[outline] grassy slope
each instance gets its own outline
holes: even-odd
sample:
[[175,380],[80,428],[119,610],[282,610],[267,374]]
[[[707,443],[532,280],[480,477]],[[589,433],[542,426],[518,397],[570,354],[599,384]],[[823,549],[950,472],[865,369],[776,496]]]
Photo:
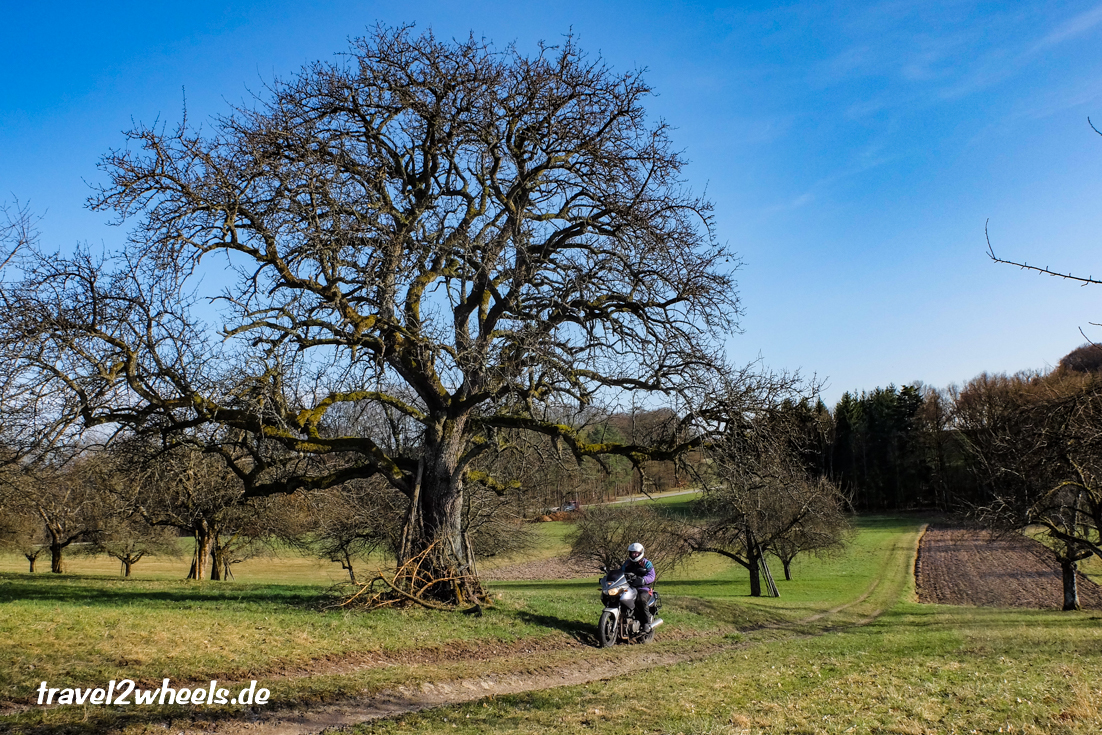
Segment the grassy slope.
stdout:
[[[561,645],[589,635],[599,610],[594,577],[576,581],[499,583],[493,587],[502,599],[482,618],[415,611],[381,611],[366,615],[341,611],[318,612],[320,587],[312,585],[210,583],[75,576],[4,574],[0,578],[0,689],[5,699],[24,701],[42,679],[54,686],[87,686],[125,677],[154,683],[167,676],[178,682],[217,678],[226,683],[258,676],[273,691],[273,702],[286,705],[375,690],[389,685],[463,676],[471,665],[431,654],[446,649],[471,650],[523,640],[543,641],[539,661],[549,663],[598,653]],[[901,591],[914,537],[914,523],[873,519],[868,521],[848,555],[824,565],[811,560],[796,567],[795,582],[778,581],[784,596],[777,600],[750,600],[744,571],[719,558],[706,559],[661,581],[670,634],[660,635],[656,650],[680,649],[676,636],[697,635],[729,641],[749,630],[770,631],[820,611],[854,600],[869,588],[870,580],[887,568],[896,575],[862,604],[841,614],[855,616]],[[300,678],[273,678],[269,674],[329,657],[339,658],[358,653],[392,657],[388,664]],[[15,719],[25,725],[70,723],[79,711],[30,709]],[[545,524],[548,550],[561,542],[562,524]],[[278,579],[281,561],[269,559],[268,573]],[[418,651],[406,662],[401,653],[412,649]],[[477,665],[491,671],[494,663]]]
[[937,733],[968,732],[1096,733],[1102,725],[1102,662],[1099,657],[1102,638],[1097,616],[965,608],[948,608],[902,603],[872,623],[819,636],[788,638],[722,654],[706,661],[655,670],[592,685],[551,690],[436,710],[362,728],[367,733],[455,732],[460,733],[568,732],[633,733],[643,732],[721,734],[772,732],[830,733],[843,732]]
[[[1097,615],[922,606],[909,601],[915,521],[872,517],[861,521],[861,531],[847,555],[826,562],[798,562],[792,583],[779,579],[780,599],[749,599],[745,571],[713,556],[660,580],[668,625],[653,650],[676,650],[692,644],[675,638],[688,633],[738,646],[704,661],[655,670],[597,684],[487,700],[366,726],[367,732],[520,732],[559,731],[698,733],[789,732],[993,732],[1010,724],[1016,732],[1097,732],[1102,726],[1102,632]],[[405,682],[435,680],[469,674],[472,664],[432,658],[432,651],[450,647],[471,650],[522,640],[544,641],[544,647],[529,659],[534,664],[627,654],[632,649],[605,651],[554,646],[588,634],[598,611],[594,580],[495,583],[501,602],[481,619],[416,611],[371,613],[318,612],[319,581],[303,571],[304,559],[270,559],[255,571],[258,583],[186,583],[176,580],[122,580],[107,577],[0,574],[0,691],[6,700],[21,699],[44,678],[56,686],[99,684],[112,677],[237,680],[326,657],[371,652],[394,657],[387,665],[293,679],[260,675],[275,704],[315,701]],[[85,714],[77,708],[33,709],[0,722],[18,726],[76,726]],[[539,556],[559,554],[565,524],[542,524]],[[110,721],[111,714],[93,709],[83,728],[93,731]],[[131,709],[134,727],[157,717],[156,711]],[[309,583],[272,584],[288,577]],[[500,664],[477,663],[487,674]],[[839,608],[834,614],[812,620],[820,612]]]
[[[1102,619],[1097,612],[1070,613],[919,605],[912,601],[913,583],[904,550],[910,538],[905,524],[883,519],[865,522],[850,554],[830,565],[797,569],[795,582],[781,583],[782,598],[734,601],[738,606],[799,616],[799,610],[818,607],[815,600],[848,600],[879,566],[884,575],[865,600],[828,619],[831,630],[806,626],[809,635],[746,635],[747,646],[698,662],[658,669],[601,683],[506,697],[423,713],[362,727],[364,734],[448,732],[465,733],[595,732],[612,734],[645,732],[726,735],[773,732],[828,733],[852,732],[933,733],[1012,732],[1047,733],[1098,733],[1102,725]],[[867,618],[881,608],[884,612],[870,622]]]

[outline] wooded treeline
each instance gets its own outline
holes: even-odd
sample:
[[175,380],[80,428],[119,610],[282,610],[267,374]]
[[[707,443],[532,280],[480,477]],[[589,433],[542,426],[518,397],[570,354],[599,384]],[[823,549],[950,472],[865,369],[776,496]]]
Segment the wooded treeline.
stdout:
[[898,387],[893,385],[859,393],[845,393],[831,411],[823,404],[795,407],[803,418],[808,438],[807,463],[840,485],[853,511],[891,511],[935,508],[945,510],[976,500],[976,481],[970,470],[968,449],[955,426],[955,404],[960,391],[956,388],[942,389],[917,384]]
[[[1085,399],[1096,391],[1102,370],[1102,348],[1088,344],[1067,354],[1051,372],[1024,371],[1013,375],[982,374],[961,385],[938,388],[919,383],[898,387],[891,385],[866,392],[846,392],[831,410],[822,401],[790,407],[804,427],[803,453],[808,465],[840,486],[852,510],[863,512],[933,509],[952,512],[975,510],[998,499],[1009,469],[993,467],[988,445],[991,432],[998,433],[1031,412],[1055,410],[1048,404],[1058,400]],[[1102,427],[1102,415],[1095,417]]]

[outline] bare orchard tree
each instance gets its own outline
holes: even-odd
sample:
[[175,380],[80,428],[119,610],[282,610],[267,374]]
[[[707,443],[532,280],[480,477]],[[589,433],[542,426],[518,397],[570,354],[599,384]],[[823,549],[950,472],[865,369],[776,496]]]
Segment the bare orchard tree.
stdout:
[[404,499],[378,477],[368,480],[357,480],[315,492],[310,497],[306,516],[309,527],[294,539],[295,545],[320,557],[340,564],[342,569],[346,570],[352,583],[357,583],[355,568],[358,563],[372,553],[381,552],[395,554],[400,544],[401,530],[404,513]]
[[819,558],[826,558],[842,552],[854,531],[844,512],[845,499],[837,485],[825,478],[806,475],[798,475],[792,479],[798,486],[794,497],[799,498],[809,507],[799,520],[786,531],[767,544],[768,552],[781,561],[786,581],[792,579],[791,564],[799,555],[808,555]]
[[[92,460],[86,457],[74,457],[61,466],[45,461],[25,464],[16,471],[7,474],[8,489],[6,505],[12,514],[21,519],[18,525],[25,548],[22,552],[34,566],[31,549],[41,542],[50,555],[51,572],[59,574],[64,572],[63,558],[66,549],[97,528],[99,508],[89,469]],[[41,533],[26,534],[36,522]]]
[[173,529],[151,525],[138,516],[128,514],[125,509],[117,508],[99,514],[100,519],[96,529],[89,534],[90,544],[87,548],[89,554],[104,554],[119,561],[123,576],[130,577],[135,564],[149,556],[180,557],[180,551],[177,536]]
[[[848,528],[841,510],[845,501],[837,487],[825,479],[808,477],[805,470],[773,464],[750,469],[724,470],[720,476],[724,480],[708,487],[699,503],[699,512],[711,520],[696,530],[691,545],[695,552],[720,554],[746,568],[749,573],[751,596],[762,596],[760,567],[766,553],[773,552],[785,566],[786,579],[791,579],[789,564],[798,552],[808,550],[841,550]],[[815,536],[804,535],[814,528]]]
[[29,564],[29,573],[36,573],[38,559],[50,551],[49,539],[40,517],[25,505],[5,502],[0,505],[0,548],[10,550],[23,556]]
[[1031,527],[1043,529],[1063,574],[1063,610],[1079,609],[1076,569],[1079,562],[1093,554],[1102,556],[1102,375],[1056,372],[1048,375],[1024,374],[1013,376],[982,374],[968,383],[958,396],[956,408],[957,424],[973,455],[972,465],[989,500],[972,511],[987,527],[1006,532],[1019,532]]
[[644,546],[646,557],[651,560],[660,573],[665,573],[683,563],[690,553],[686,525],[678,519],[663,514],[650,505],[634,504],[613,504],[590,507],[584,511],[565,538],[571,546],[570,558],[595,569],[602,567],[609,569],[618,567],[627,560],[627,547],[636,541]]
[[124,577],[130,577],[135,564],[149,555],[180,556],[177,534],[170,528],[152,525],[141,516],[135,503],[132,483],[136,475],[116,453],[97,448],[95,452],[89,452],[81,464],[87,489],[86,529],[82,536],[84,542],[77,553],[89,555],[106,555],[118,560]]
[[[528,55],[479,40],[441,41],[430,34],[379,28],[334,63],[315,63],[265,89],[251,108],[233,110],[204,129],[139,127],[102,163],[108,182],[91,197],[91,206],[132,224],[128,249],[116,258],[40,256],[15,291],[17,319],[6,329],[24,340],[23,360],[38,367],[40,380],[80,403],[85,424],[122,424],[167,438],[203,429],[232,468],[248,497],[333,487],[355,479],[382,478],[410,503],[400,564],[419,558],[422,576],[442,580],[423,591],[426,598],[453,604],[483,597],[462,531],[465,492],[470,482],[492,485],[493,477],[470,478],[471,463],[507,428],[551,436],[575,456],[620,455],[636,463],[673,457],[703,440],[699,432],[673,432],[659,445],[585,441],[572,426],[544,419],[540,407],[552,402],[593,403],[620,391],[656,394],[685,418],[677,397],[715,366],[722,339],[739,314],[732,254],[713,239],[711,205],[687,189],[683,158],[643,106],[651,91],[637,71],[618,73],[582,53],[571,39]],[[349,405],[368,406],[416,432],[405,444],[389,442],[389,429],[366,426],[344,433],[330,417]],[[188,299],[217,298],[202,314],[223,324],[217,340],[192,311]]]
[[806,434],[790,409],[791,401],[762,403],[729,424],[723,437],[708,446],[699,476],[705,490],[697,504],[699,514],[708,520],[695,530],[690,542],[695,552],[717,553],[748,569],[752,596],[761,596],[760,566],[766,553],[772,552],[782,559],[788,579],[790,561],[800,550],[837,549],[843,544],[849,528],[843,515],[844,499],[837,485],[808,471],[800,450],[800,441]]
[[113,461],[127,468],[110,476],[120,505],[149,525],[175,529],[194,538],[194,548],[187,578],[201,580],[209,575],[212,580],[223,579],[228,569],[227,559],[243,529],[254,527],[257,522],[254,511],[240,508],[243,501],[242,483],[226,466],[221,457],[205,453],[185,443],[166,450],[137,441],[121,446]]
[[273,530],[271,512],[278,501],[277,497],[249,498],[227,507],[218,517],[212,538],[210,580],[228,580],[233,578],[232,566],[256,557],[270,555]]

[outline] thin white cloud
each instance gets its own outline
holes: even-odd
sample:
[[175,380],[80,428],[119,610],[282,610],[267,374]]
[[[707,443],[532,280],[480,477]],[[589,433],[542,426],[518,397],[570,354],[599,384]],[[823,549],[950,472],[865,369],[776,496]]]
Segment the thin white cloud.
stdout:
[[1102,3],[1094,8],[1078,15],[1059,25],[1038,42],[1031,51],[1037,51],[1049,46],[1055,45],[1087,33],[1102,23]]
[[1018,113],[1017,117],[1029,119],[1042,119],[1056,115],[1072,109],[1095,105],[1102,97],[1102,83],[1092,79],[1070,88],[1062,88],[1054,90],[1044,97],[1027,106]]
[[859,175],[888,163],[901,157],[897,156],[875,156],[876,152],[880,146],[874,145],[868,148],[863,155],[864,160],[817,180],[804,192],[788,201],[764,208],[760,213],[765,216],[770,216],[783,212],[796,210],[817,201],[820,192],[828,189],[838,182]]
[[787,209],[796,209],[804,206],[815,200],[814,194],[807,192],[797,197],[789,203]]

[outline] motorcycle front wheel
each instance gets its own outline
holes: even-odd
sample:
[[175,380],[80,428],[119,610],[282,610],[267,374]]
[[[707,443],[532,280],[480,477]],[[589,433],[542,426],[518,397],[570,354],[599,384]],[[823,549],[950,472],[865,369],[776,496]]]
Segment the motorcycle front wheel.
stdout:
[[617,641],[616,618],[611,612],[605,611],[601,616],[598,625],[598,638],[600,647],[607,647],[616,645]]

